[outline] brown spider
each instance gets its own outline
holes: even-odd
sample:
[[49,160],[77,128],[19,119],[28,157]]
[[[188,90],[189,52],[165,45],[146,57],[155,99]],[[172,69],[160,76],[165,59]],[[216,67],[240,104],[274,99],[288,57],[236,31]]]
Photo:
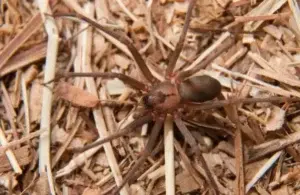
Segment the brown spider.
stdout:
[[93,143],[83,148],[85,150],[112,140],[119,137],[127,134],[146,123],[154,121],[154,125],[152,128],[149,139],[140,157],[132,168],[124,178],[123,182],[119,185],[115,191],[116,194],[127,182],[131,180],[131,177],[150,155],[158,140],[164,120],[167,114],[171,114],[177,127],[187,142],[200,160],[207,173],[208,178],[208,182],[212,188],[218,193],[217,185],[211,174],[195,139],[189,131],[181,118],[180,108],[191,107],[194,109],[207,109],[227,105],[231,103],[267,101],[285,101],[279,98],[257,99],[250,99],[235,100],[231,102],[227,101],[210,102],[215,98],[220,97],[221,89],[221,84],[215,79],[209,76],[198,76],[190,77],[196,72],[205,66],[221,53],[233,44],[233,40],[227,43],[219,50],[212,55],[203,60],[200,65],[192,69],[178,73],[174,72],[174,68],[177,60],[183,47],[184,40],[187,33],[195,0],[190,0],[190,2],[182,32],[179,40],[174,51],[168,57],[168,65],[164,76],[165,80],[161,82],[156,79],[151,73],[145,62],[129,38],[118,32],[109,29],[82,15],[77,14],[75,15],[70,14],[67,16],[75,16],[89,23],[114,37],[126,45],[132,54],[135,61],[141,72],[150,84],[145,84],[137,80],[123,74],[115,73],[60,73],[57,77],[75,77],[73,76],[87,77],[118,78],[133,88],[140,90],[144,94],[142,100],[146,110],[152,112],[145,112],[144,116],[140,117],[118,132]]

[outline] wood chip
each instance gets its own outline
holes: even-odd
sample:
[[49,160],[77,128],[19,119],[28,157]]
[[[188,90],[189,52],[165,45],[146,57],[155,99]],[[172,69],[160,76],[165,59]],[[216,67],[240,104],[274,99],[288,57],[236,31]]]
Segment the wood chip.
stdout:
[[[24,166],[29,164],[32,160],[32,157],[29,148],[29,146],[25,146],[18,149],[13,150],[13,152],[15,155],[18,162],[20,166]],[[8,160],[6,154],[2,153],[1,155],[0,153],[0,162],[1,160],[0,171],[2,173],[11,170],[12,170],[12,168],[9,161]]]
[[41,100],[42,96],[42,85],[37,82],[33,82],[32,86],[30,90],[29,106],[30,114],[30,121],[33,122],[39,121],[40,119],[41,110],[42,104]]
[[283,126],[285,119],[285,114],[286,114],[284,110],[278,107],[275,107],[275,105],[272,109],[271,114],[265,127],[265,131],[274,131],[279,129]]
[[82,195],[97,195],[101,193],[101,190],[99,189],[95,189],[87,188],[83,191]]
[[197,183],[196,183],[194,179],[189,173],[185,171],[186,172],[182,172],[177,175],[176,176],[176,184],[179,185],[179,186],[181,193],[185,194],[186,193],[190,193],[198,189],[199,189],[199,187]]
[[123,94],[126,89],[126,87],[123,82],[118,79],[114,79],[112,80],[108,80],[106,83],[106,88],[110,96],[111,95],[119,95]]
[[275,25],[270,25],[266,26],[262,29],[277,39],[280,40],[283,34]]

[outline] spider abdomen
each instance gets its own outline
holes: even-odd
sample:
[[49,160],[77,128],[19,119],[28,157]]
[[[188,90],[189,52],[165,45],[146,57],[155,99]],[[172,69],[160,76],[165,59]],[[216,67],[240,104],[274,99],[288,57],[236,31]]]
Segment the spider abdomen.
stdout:
[[145,96],[143,98],[144,105],[148,108],[151,108],[160,112],[170,111],[174,109],[176,109],[180,102],[180,97],[176,86],[170,82],[166,81],[161,83],[156,86]]
[[202,102],[214,99],[216,97],[220,94],[221,90],[221,85],[218,80],[206,75],[202,75],[204,76],[196,76],[185,80],[179,84],[178,89],[180,95],[183,101]]

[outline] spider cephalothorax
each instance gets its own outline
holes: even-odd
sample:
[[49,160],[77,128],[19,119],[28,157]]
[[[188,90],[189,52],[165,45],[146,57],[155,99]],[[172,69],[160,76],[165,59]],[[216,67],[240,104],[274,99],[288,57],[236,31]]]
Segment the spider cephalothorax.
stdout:
[[170,112],[175,109],[176,109],[180,102],[180,98],[177,87],[169,81],[165,81],[163,82],[158,84],[152,88],[148,94],[143,97],[143,102],[144,104],[147,108],[157,110],[161,112]]

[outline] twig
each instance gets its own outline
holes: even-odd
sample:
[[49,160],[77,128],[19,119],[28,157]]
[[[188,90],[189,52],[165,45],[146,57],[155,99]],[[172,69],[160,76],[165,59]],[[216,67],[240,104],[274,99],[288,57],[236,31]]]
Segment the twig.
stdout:
[[261,21],[274,20],[279,19],[283,18],[281,19],[287,18],[291,16],[291,12],[286,12],[284,13],[274,14],[268,15],[252,16],[236,16],[235,19],[236,22],[244,22],[257,21]]
[[[252,16],[267,15],[272,14],[282,7],[286,2],[288,0],[278,0],[274,2],[273,0],[264,0],[257,6],[249,12],[248,11],[247,16]],[[258,20],[260,21],[253,21],[249,22],[244,25],[244,30],[249,31],[253,31],[257,29],[264,21],[262,20]]]
[[264,76],[272,79],[277,80],[288,85],[295,87],[300,87],[300,81],[297,79],[290,76],[289,78],[288,75],[284,75],[284,73],[279,73],[272,71],[267,70],[258,68],[255,68],[251,71],[254,73],[258,75]]
[[[46,173],[47,174],[50,191],[52,195],[56,194],[55,192],[52,173],[50,163],[50,124],[51,118],[52,96],[52,91],[47,87],[43,87],[43,100],[42,105],[41,116],[40,129],[45,131],[40,135],[39,150],[39,173],[42,175]],[[59,37],[57,28],[54,19],[49,17],[45,18],[44,13],[51,13],[51,9],[49,8],[48,1],[39,0],[37,1],[44,23],[45,29],[48,35],[47,52],[45,69],[44,80],[45,83],[55,78],[55,71],[57,55],[58,51],[58,41]],[[54,84],[50,84],[49,87],[52,88]]]
[[162,163],[164,159],[162,156],[159,160],[157,160],[155,164],[154,164],[146,171],[137,179],[137,181],[141,181],[146,178],[149,173],[152,172],[159,167]]
[[236,173],[236,180],[235,178],[236,183],[235,190],[235,194],[240,195],[245,195],[245,181],[244,164],[244,160],[242,132],[242,125],[238,118],[237,107],[236,105],[232,105],[228,107],[226,108],[228,109],[225,108],[227,114],[230,119],[235,123],[237,128],[236,129],[234,140],[235,146],[235,159],[236,165],[235,163]]
[[205,159],[203,155],[200,150],[195,138],[193,137],[192,133],[188,130],[186,126],[180,118],[175,118],[175,123],[181,133],[184,137],[186,142],[190,145],[192,149],[195,153],[197,158],[198,158],[202,165],[206,173],[207,179],[207,181],[213,190],[218,194],[219,192],[218,186],[216,180],[215,182],[214,176]]
[[276,153],[260,168],[260,169],[251,180],[246,186],[246,193],[250,190],[257,181],[270,169],[279,158],[282,155],[283,151],[280,151]]
[[61,147],[56,152],[53,158],[52,157],[52,161],[51,165],[53,169],[54,168],[60,159],[64,152],[71,142],[75,135],[79,129],[80,126],[82,122],[82,119],[78,119],[75,124],[74,127],[70,133],[68,137]]
[[[19,165],[15,156],[12,150],[8,149],[5,153],[6,153],[7,157],[8,158],[11,165],[15,172],[15,173],[20,174],[22,174],[22,170]],[[7,143],[8,143],[5,137],[5,135],[1,127],[0,130],[0,141],[2,146],[5,147],[6,147]]]
[[18,139],[17,127],[16,126],[15,121],[16,113],[13,107],[10,97],[6,88],[3,82],[4,81],[0,81],[0,84],[1,90],[3,93],[2,98],[3,104],[5,108],[7,115],[7,117],[9,120],[10,125],[13,131],[13,134],[14,138]]
[[173,122],[171,116],[168,115],[166,118],[164,126],[164,143],[165,149],[164,147],[165,157],[165,175],[166,191],[166,195],[175,195],[175,176],[174,157],[174,144],[173,146],[174,141]]
[[[174,144],[175,148],[178,152],[181,157],[184,167],[192,176],[195,180],[199,186],[199,188],[202,188],[203,186],[203,181],[199,176],[197,172],[193,167],[190,160],[189,159],[185,152],[182,148],[179,143],[175,138],[174,140]],[[207,179],[207,177],[204,172],[202,176],[202,177],[206,179]]]
[[43,132],[43,130],[40,130],[30,133],[27,135],[17,140],[10,142],[6,143],[8,144],[3,145],[0,147],[0,151],[1,151],[5,150],[4,151],[14,146],[18,145],[27,141],[35,137],[40,136]]
[[279,95],[285,96],[289,96],[294,95],[292,96],[300,97],[300,93],[299,93],[295,91],[288,91],[276,86],[274,86],[270,84],[264,82],[251,77],[240,73],[231,71],[224,68],[214,63],[213,63],[212,67],[215,69],[230,75],[233,76],[239,77],[247,80],[259,85],[266,87],[267,90],[273,93],[275,93]]
[[298,3],[296,0],[288,0],[289,6],[292,11],[295,21],[296,19],[296,23],[298,31],[299,32],[300,30],[300,19],[299,14],[300,16],[300,11]]
[[248,158],[247,163],[249,163],[259,159],[269,154],[276,152],[285,148],[288,146],[298,142],[300,142],[300,132],[297,132],[290,134],[281,139],[274,139],[270,141],[263,143],[259,145],[254,146],[248,150]]
[[28,38],[38,30],[39,30],[42,24],[42,18],[40,13],[36,13],[33,18],[29,21],[20,33],[4,48],[0,54],[0,69],[4,68],[3,67],[9,59],[22,45]]
[[30,48],[27,50],[17,54],[11,57],[7,62],[8,65],[9,63],[9,66],[5,66],[1,69],[0,73],[0,77],[2,77],[19,69],[32,64],[33,63],[42,59],[46,57],[47,44],[43,42]]
[[101,147],[102,149],[102,145],[95,147],[84,152],[80,154],[73,159],[64,167],[58,171],[56,172],[56,176],[54,177],[59,178],[69,174],[77,168],[81,166],[85,163],[87,159],[94,155]]
[[25,123],[26,133],[27,135],[30,134],[31,129],[30,118],[29,105],[28,94],[27,90],[26,83],[24,76],[24,74],[22,74],[21,79],[22,94],[23,98],[25,114]]

